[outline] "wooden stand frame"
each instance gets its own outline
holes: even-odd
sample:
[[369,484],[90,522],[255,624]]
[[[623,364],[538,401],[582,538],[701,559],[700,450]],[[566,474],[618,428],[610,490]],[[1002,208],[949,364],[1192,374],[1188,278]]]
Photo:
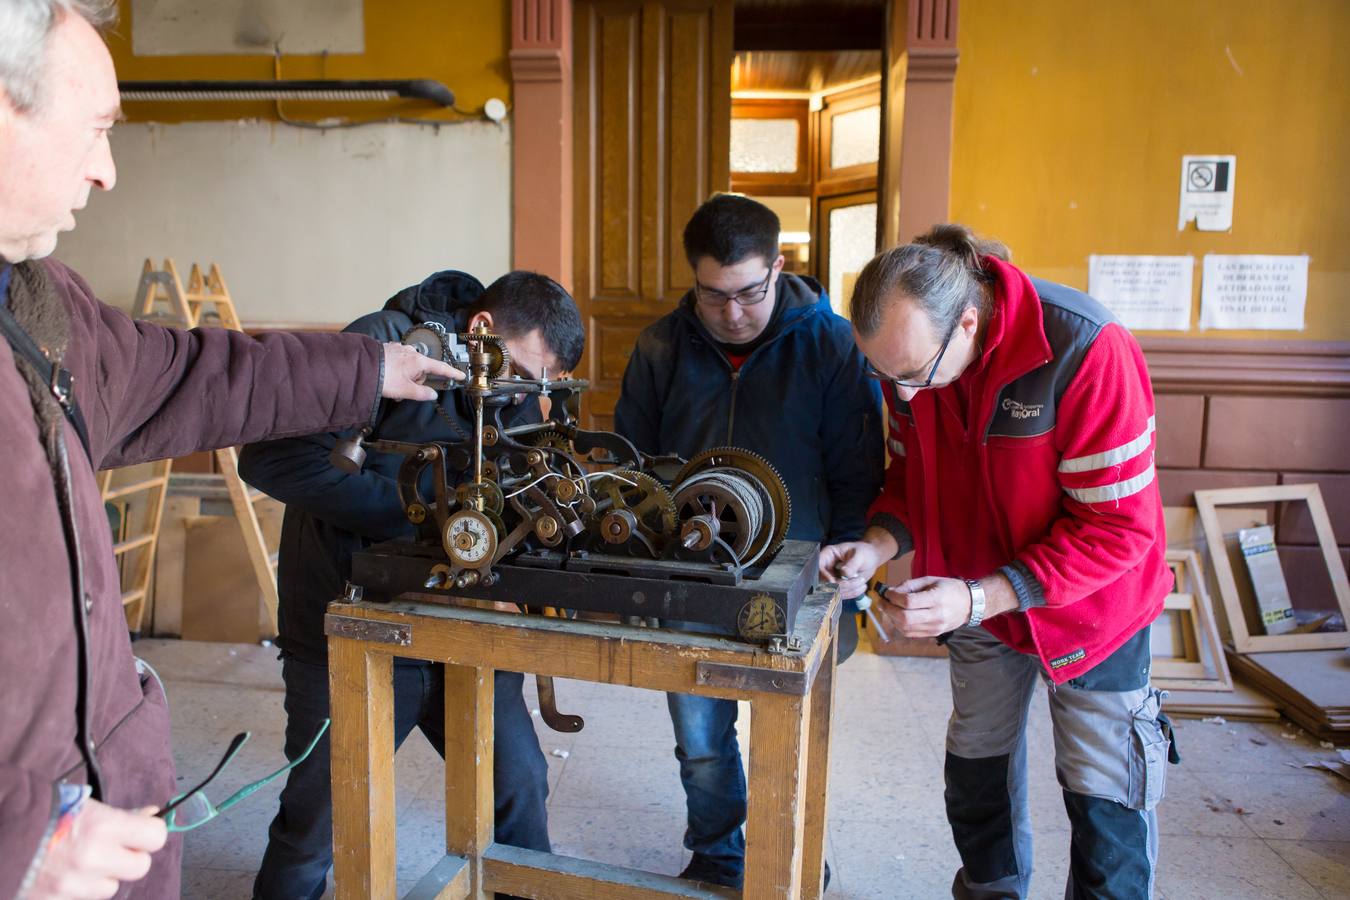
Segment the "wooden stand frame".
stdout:
[[1195,491],[1195,501],[1206,535],[1234,648],[1240,653],[1343,648],[1350,647],[1350,631],[1323,633],[1264,635],[1250,633],[1225,543],[1224,534],[1216,513],[1216,506],[1257,505],[1275,502],[1302,501],[1307,503],[1340,613],[1350,623],[1350,582],[1343,567],[1324,502],[1317,484],[1303,484]]
[[[394,656],[445,662],[445,770],[447,854],[407,896],[421,898],[490,898],[494,892],[564,900],[677,897],[818,898],[822,893],[827,787],[839,600],[833,587],[821,586],[799,612],[795,636],[801,650],[773,655],[760,647],[704,635],[414,602],[330,604],[327,616],[331,697],[334,870],[338,898],[394,898],[396,877],[392,662]],[[493,671],[499,669],[747,701],[751,704],[751,750],[745,881],[743,893],[624,867],[504,846],[493,842]]]

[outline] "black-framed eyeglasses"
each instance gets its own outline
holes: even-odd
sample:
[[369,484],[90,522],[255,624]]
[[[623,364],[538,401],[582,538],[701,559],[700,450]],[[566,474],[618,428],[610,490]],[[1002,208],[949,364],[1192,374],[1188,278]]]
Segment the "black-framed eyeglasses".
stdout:
[[200,827],[265,786],[303,761],[309,756],[329,726],[331,720],[325,719],[312,741],[298,757],[271,774],[240,789],[219,804],[213,804],[203,791],[226,767],[240,751],[251,735],[248,731],[234,737],[221,760],[203,781],[190,790],[178,795],[155,814],[165,819],[169,832],[184,832]]
[[729,295],[708,288],[695,281],[694,289],[696,298],[700,303],[711,308],[721,309],[733,300],[742,307],[753,306],[763,301],[767,295],[773,274],[772,266],[762,281],[751,287]]
[[865,368],[867,376],[883,382],[888,382],[897,387],[923,389],[931,386],[941,362],[959,326],[959,324],[953,327],[939,349],[924,381],[919,382],[897,379],[878,370],[869,360],[865,360]]

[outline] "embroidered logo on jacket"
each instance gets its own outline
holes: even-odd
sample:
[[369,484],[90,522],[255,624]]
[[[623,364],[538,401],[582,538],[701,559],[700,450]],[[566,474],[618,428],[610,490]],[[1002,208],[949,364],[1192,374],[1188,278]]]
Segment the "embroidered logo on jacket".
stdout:
[[1023,404],[1010,398],[1005,398],[1002,402],[1002,409],[1010,413],[1013,419],[1026,419],[1039,417],[1045,404]]
[[1084,659],[1086,655],[1084,649],[1079,648],[1064,656],[1049,661],[1049,663],[1052,669],[1056,669],[1071,665]]

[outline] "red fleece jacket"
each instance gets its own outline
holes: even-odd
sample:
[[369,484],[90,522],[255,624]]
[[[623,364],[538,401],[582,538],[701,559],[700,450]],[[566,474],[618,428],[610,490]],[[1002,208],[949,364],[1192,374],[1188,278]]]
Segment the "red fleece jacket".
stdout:
[[[1155,436],[1153,396],[1144,357],[1133,337],[1090,297],[1060,285],[1032,280],[1012,265],[987,257],[985,264],[996,276],[995,309],[985,341],[989,371],[970,400],[983,427],[976,472],[937,464],[938,417],[951,414],[931,391],[920,391],[908,404],[888,389],[890,463],[883,491],[868,514],[897,518],[915,538],[914,575],[979,578],[1006,564],[1027,577],[1023,593],[1044,604],[986,620],[986,629],[1014,649],[1038,655],[1053,682],[1061,683],[1085,673],[1158,616],[1169,587],[1162,508],[1154,471]],[[941,517],[964,517],[959,529],[978,551],[961,555],[993,561],[988,571],[954,571],[945,558],[938,528],[939,499],[953,490],[942,478],[978,478],[988,503],[941,505]]]

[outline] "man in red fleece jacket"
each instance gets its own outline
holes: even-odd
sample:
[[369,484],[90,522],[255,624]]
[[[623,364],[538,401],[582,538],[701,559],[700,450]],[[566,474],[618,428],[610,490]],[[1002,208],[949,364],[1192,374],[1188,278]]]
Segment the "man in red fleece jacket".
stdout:
[[947,813],[963,864],[952,885],[958,898],[1026,897],[1032,860],[1025,763],[1027,711],[1038,677],[1048,682],[1058,775],[1073,833],[1067,897],[1140,898],[1151,896],[1157,851],[1156,806],[1163,793],[1171,736],[1150,679],[1149,625],[1159,614],[1169,585],[1161,504],[1154,473],[1154,407],[1147,369],[1137,343],[1096,300],[1069,288],[1032,279],[1008,263],[1004,247],[976,239],[964,227],[947,224],[909,245],[879,254],[860,274],[851,303],[855,337],[887,399],[891,462],[863,540],[822,550],[821,575],[830,580],[858,577],[913,549],[915,578],[885,592],[883,608],[906,636],[948,640],[954,708],[948,731],[945,771]]

